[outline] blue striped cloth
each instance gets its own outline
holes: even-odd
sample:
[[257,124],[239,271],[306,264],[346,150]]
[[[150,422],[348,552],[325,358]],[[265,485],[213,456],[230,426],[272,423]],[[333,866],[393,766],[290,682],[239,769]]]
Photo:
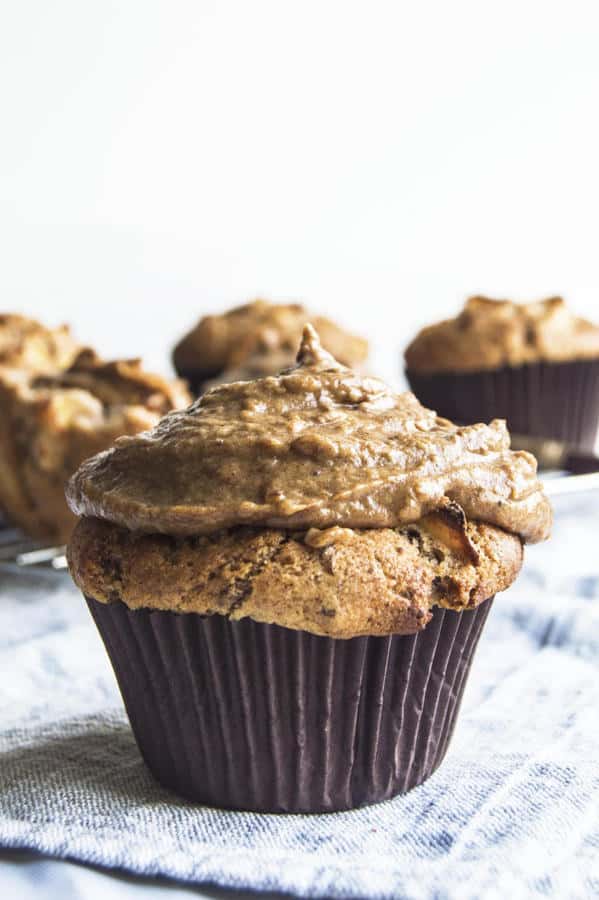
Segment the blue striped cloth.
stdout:
[[255,890],[283,891],[306,897],[511,898],[530,896],[561,898],[599,896],[599,551],[599,495],[559,499],[553,542],[528,549],[526,567],[516,586],[496,600],[475,659],[459,723],[445,763],[429,781],[403,798],[349,813],[310,817],[272,816],[226,812],[185,804],[159,787],[147,773],[136,749],[105,654],[82,600],[67,579],[41,573],[18,577],[0,569],[0,847],[25,848],[132,872]]

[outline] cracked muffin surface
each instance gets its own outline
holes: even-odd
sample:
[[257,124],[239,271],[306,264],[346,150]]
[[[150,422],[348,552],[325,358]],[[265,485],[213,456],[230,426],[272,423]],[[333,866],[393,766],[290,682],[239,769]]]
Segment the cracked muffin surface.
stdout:
[[189,402],[190,398],[182,384],[165,380],[144,371],[139,360],[102,361],[88,348],[81,350],[69,367],[59,372],[33,375],[22,371],[4,370],[0,374],[0,506],[10,520],[31,536],[63,543],[67,540],[75,520],[65,501],[64,490],[66,482],[83,460],[109,447],[117,437],[151,428],[166,412]]
[[139,534],[97,519],[81,519],[69,544],[69,565],[74,579],[85,595],[104,603],[121,601],[133,610],[141,608],[226,616],[233,620],[248,618],[338,639],[366,635],[413,634],[425,627],[435,606],[461,611],[471,609],[511,584],[520,569],[523,553],[521,539],[500,529],[479,523],[467,523],[455,510],[442,515],[434,514],[403,528],[358,530],[335,528],[302,532],[241,527],[195,538]]
[[0,368],[16,369],[34,374],[48,374],[61,371],[70,365],[80,350],[80,346],[74,339],[66,325],[55,328],[49,328],[37,321],[21,315],[8,313],[0,315]]
[[561,297],[552,297],[538,302],[522,303],[475,296],[468,299],[459,315],[426,327],[420,331],[405,351],[406,368],[410,372],[424,374],[494,370],[506,366],[516,367],[537,362],[560,362],[589,359],[599,359],[599,327],[584,319],[577,317],[570,311]]
[[511,451],[504,424],[458,428],[420,406],[412,395],[396,395],[379,380],[356,376],[324,351],[312,326],[305,327],[296,368],[246,384],[234,383],[213,390],[182,413],[170,413],[152,432],[118,440],[114,448],[83,464],[68,484],[70,507],[81,517],[68,549],[72,577],[87,596],[102,603],[121,602],[130,607],[251,619],[331,637],[416,633],[427,625],[435,606],[461,611],[471,609],[511,584],[521,567],[524,543],[546,539],[551,525],[551,509],[536,475],[536,462],[529,454]]

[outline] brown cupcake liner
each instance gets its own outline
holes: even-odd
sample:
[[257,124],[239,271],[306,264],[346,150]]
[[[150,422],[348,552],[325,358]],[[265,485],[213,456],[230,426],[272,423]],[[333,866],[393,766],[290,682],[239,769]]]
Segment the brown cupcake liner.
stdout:
[[131,611],[121,601],[106,605],[88,598],[88,605],[108,651],[140,751],[153,775],[166,787],[191,800],[218,807],[278,813],[340,811],[387,799],[423,783],[442,762],[454,727],[472,657],[492,603],[492,597],[473,611],[459,613],[437,609],[426,629],[414,636],[360,637],[342,641],[244,619],[233,623],[225,617],[144,610]]
[[490,372],[421,374],[405,370],[411,389],[423,405],[437,411],[439,415],[464,424],[487,422],[494,418],[506,418],[509,430],[514,433],[559,440],[586,450],[593,450],[599,423],[599,359],[561,363],[540,363],[504,368]]
[[174,367],[178,377],[183,379],[188,383],[189,389],[192,395],[197,398],[203,394],[207,382],[216,377],[220,373],[216,372],[210,373],[203,370],[184,369],[175,365]]

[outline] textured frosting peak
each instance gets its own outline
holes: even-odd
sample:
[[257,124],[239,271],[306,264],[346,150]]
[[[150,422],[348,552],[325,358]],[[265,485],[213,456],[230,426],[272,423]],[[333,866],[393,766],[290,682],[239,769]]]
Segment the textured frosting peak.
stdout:
[[134,530],[184,535],[208,533],[243,523],[294,530],[338,526],[353,528],[392,527],[417,519],[452,502],[460,504],[468,517],[504,527],[530,541],[544,540],[550,528],[551,509],[536,477],[536,462],[530,454],[509,450],[509,436],[503,422],[459,428],[421,406],[411,393],[397,395],[377,378],[359,376],[335,361],[322,347],[312,326],[304,328],[296,366],[278,375],[247,382],[235,382],[212,389],[186,410],[169,414],[152,431],[118,440],[114,448],[85,462],[71,481],[68,494],[73,512],[106,519]]
[[516,366],[543,361],[561,362],[579,359],[599,358],[599,327],[574,315],[561,297],[552,297],[541,301],[524,304],[476,296],[468,299],[459,316],[424,328],[407,348],[405,357],[408,370],[422,373],[475,371],[499,368],[503,366]]
[[313,325],[309,323],[304,326],[300,346],[297,354],[296,361],[298,366],[310,366],[321,369],[340,370],[343,368],[331,354],[322,347],[319,337]]

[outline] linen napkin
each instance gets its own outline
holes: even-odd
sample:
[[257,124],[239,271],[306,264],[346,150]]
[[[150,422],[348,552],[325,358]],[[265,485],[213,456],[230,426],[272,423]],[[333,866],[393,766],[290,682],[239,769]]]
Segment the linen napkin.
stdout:
[[558,499],[554,539],[548,544],[528,549],[526,566],[516,585],[497,598],[478,648],[457,727],[445,762],[430,780],[404,797],[352,812],[317,816],[276,816],[229,812],[188,804],[161,788],[146,770],[133,739],[105,652],[83,601],[68,577],[42,570],[17,574],[8,567],[0,568],[0,846],[27,849],[138,873],[261,891],[282,891],[305,897],[430,898],[581,897],[599,895],[599,559],[596,545],[599,521],[599,494]]

